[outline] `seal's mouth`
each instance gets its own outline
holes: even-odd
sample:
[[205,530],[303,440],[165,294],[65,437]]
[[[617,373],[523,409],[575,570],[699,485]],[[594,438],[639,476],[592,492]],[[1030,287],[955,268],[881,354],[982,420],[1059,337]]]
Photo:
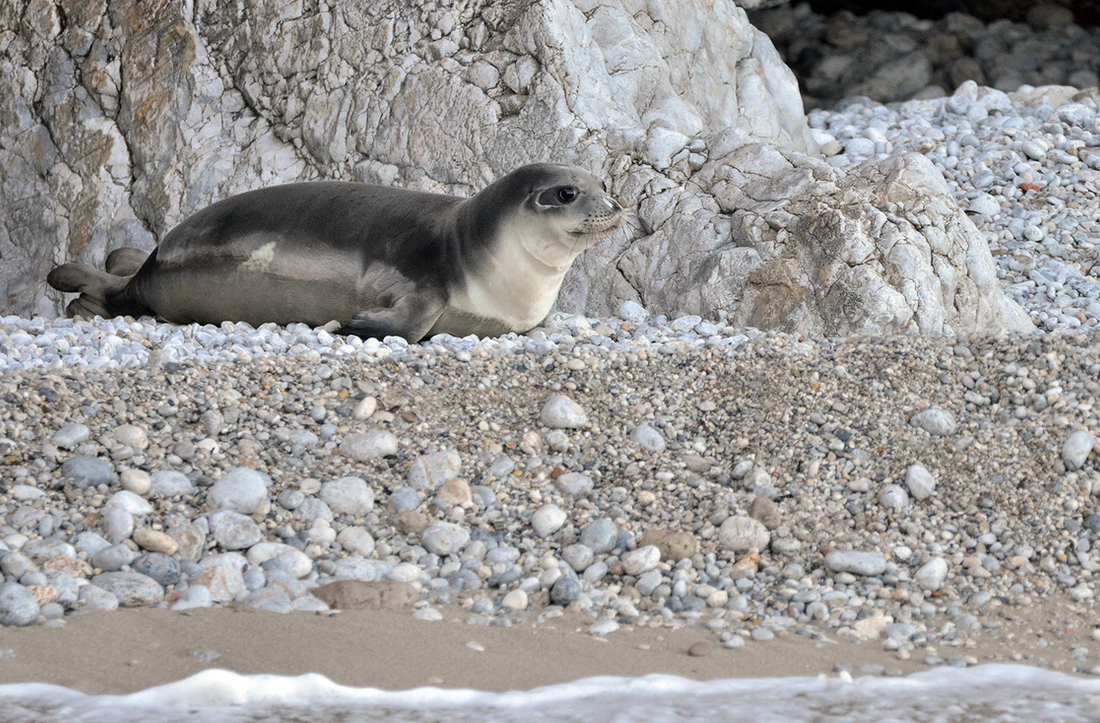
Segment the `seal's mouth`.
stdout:
[[575,238],[599,240],[622,227],[626,220],[626,213],[621,213],[586,218],[578,230],[569,233]]

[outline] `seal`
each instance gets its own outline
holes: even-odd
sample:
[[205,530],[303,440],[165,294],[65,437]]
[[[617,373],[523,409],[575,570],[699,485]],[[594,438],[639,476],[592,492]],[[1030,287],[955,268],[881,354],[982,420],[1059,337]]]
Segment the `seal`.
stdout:
[[580,253],[620,228],[627,216],[599,179],[578,166],[534,164],[518,168],[468,199],[351,182],[304,182],[265,188],[229,197],[198,211],[168,232],[151,254],[125,247],[109,254],[104,272],[72,262],[52,269],[46,281],[56,290],[81,294],[66,309],[70,316],[154,315],[175,323],[242,321],[250,324],[303,322],[316,327],[337,320],[340,333],[375,339],[393,335],[416,341],[435,334],[492,336],[532,329],[548,315],[567,271]]

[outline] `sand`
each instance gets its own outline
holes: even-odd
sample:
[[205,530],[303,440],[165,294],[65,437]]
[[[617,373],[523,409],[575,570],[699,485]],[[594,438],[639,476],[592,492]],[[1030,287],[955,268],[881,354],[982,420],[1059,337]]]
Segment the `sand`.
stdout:
[[[410,609],[345,611],[337,615],[302,613],[282,615],[245,609],[216,608],[182,612],[145,608],[74,616],[62,627],[0,628],[0,649],[14,652],[14,658],[0,656],[0,684],[24,682],[53,683],[91,694],[122,694],[178,680],[212,667],[250,674],[296,675],[317,672],[343,685],[399,690],[428,686],[498,691],[527,689],[601,675],[630,676],[663,673],[704,681],[719,678],[835,675],[838,665],[849,666],[854,676],[865,666],[879,666],[906,674],[927,669],[920,650],[912,660],[899,660],[876,640],[859,643],[783,634],[770,642],[748,642],[743,649],[723,649],[713,633],[700,628],[669,630],[623,628],[601,640],[586,633],[590,619],[569,615],[540,622],[532,618],[508,628],[467,625],[468,611],[443,607],[444,621],[432,622],[413,619]],[[982,662],[1013,662],[1012,652],[1022,655],[1020,662],[1073,673],[1070,645],[1064,640],[1041,649],[1036,645],[1049,613],[1037,605],[1026,617],[1010,621],[971,648],[938,651],[943,658],[970,654]],[[691,657],[686,651],[704,639],[712,644],[709,656]],[[1074,644],[1096,647],[1087,631],[1078,631]],[[221,656],[205,662],[190,653],[215,651]]]

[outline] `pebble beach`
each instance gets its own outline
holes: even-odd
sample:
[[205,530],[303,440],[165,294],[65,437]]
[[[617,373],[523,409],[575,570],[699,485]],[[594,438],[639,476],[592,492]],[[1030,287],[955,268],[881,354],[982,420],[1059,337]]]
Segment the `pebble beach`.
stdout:
[[948,338],[813,339],[727,326],[723,319],[666,318],[629,302],[612,318],[592,319],[555,313],[528,335],[479,340],[441,336],[420,344],[337,336],[332,328],[169,325],[147,320],[0,319],[0,682],[17,682],[19,634],[57,634],[123,608],[161,608],[190,614],[210,607],[324,617],[339,626],[338,610],[394,606],[418,624],[462,625],[472,631],[571,621],[561,634],[609,640],[661,633],[693,636],[678,654],[713,663],[785,643],[880,656],[859,664],[833,660],[818,673],[889,676],[921,669],[1021,662],[1081,675],[1100,675],[1100,630],[1096,626],[1100,476],[1096,455],[1100,306],[1100,110],[1096,90],[1026,86],[1009,94],[969,82],[949,96],[889,105],[857,97],[808,117],[828,162],[839,167],[904,151],[922,153],[941,169],[955,199],[987,237],[1004,289],[1031,315],[1035,332]]

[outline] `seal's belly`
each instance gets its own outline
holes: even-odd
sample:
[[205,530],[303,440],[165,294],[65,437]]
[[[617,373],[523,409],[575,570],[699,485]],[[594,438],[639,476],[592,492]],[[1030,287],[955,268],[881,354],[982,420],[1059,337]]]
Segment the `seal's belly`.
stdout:
[[297,322],[318,326],[334,320],[346,323],[359,310],[357,290],[354,279],[336,277],[323,281],[298,279],[257,272],[228,271],[208,268],[203,270],[169,270],[156,275],[155,282],[142,297],[147,306],[164,318],[175,323],[201,323],[218,324],[224,321],[243,321],[255,326],[271,322],[284,325]]

